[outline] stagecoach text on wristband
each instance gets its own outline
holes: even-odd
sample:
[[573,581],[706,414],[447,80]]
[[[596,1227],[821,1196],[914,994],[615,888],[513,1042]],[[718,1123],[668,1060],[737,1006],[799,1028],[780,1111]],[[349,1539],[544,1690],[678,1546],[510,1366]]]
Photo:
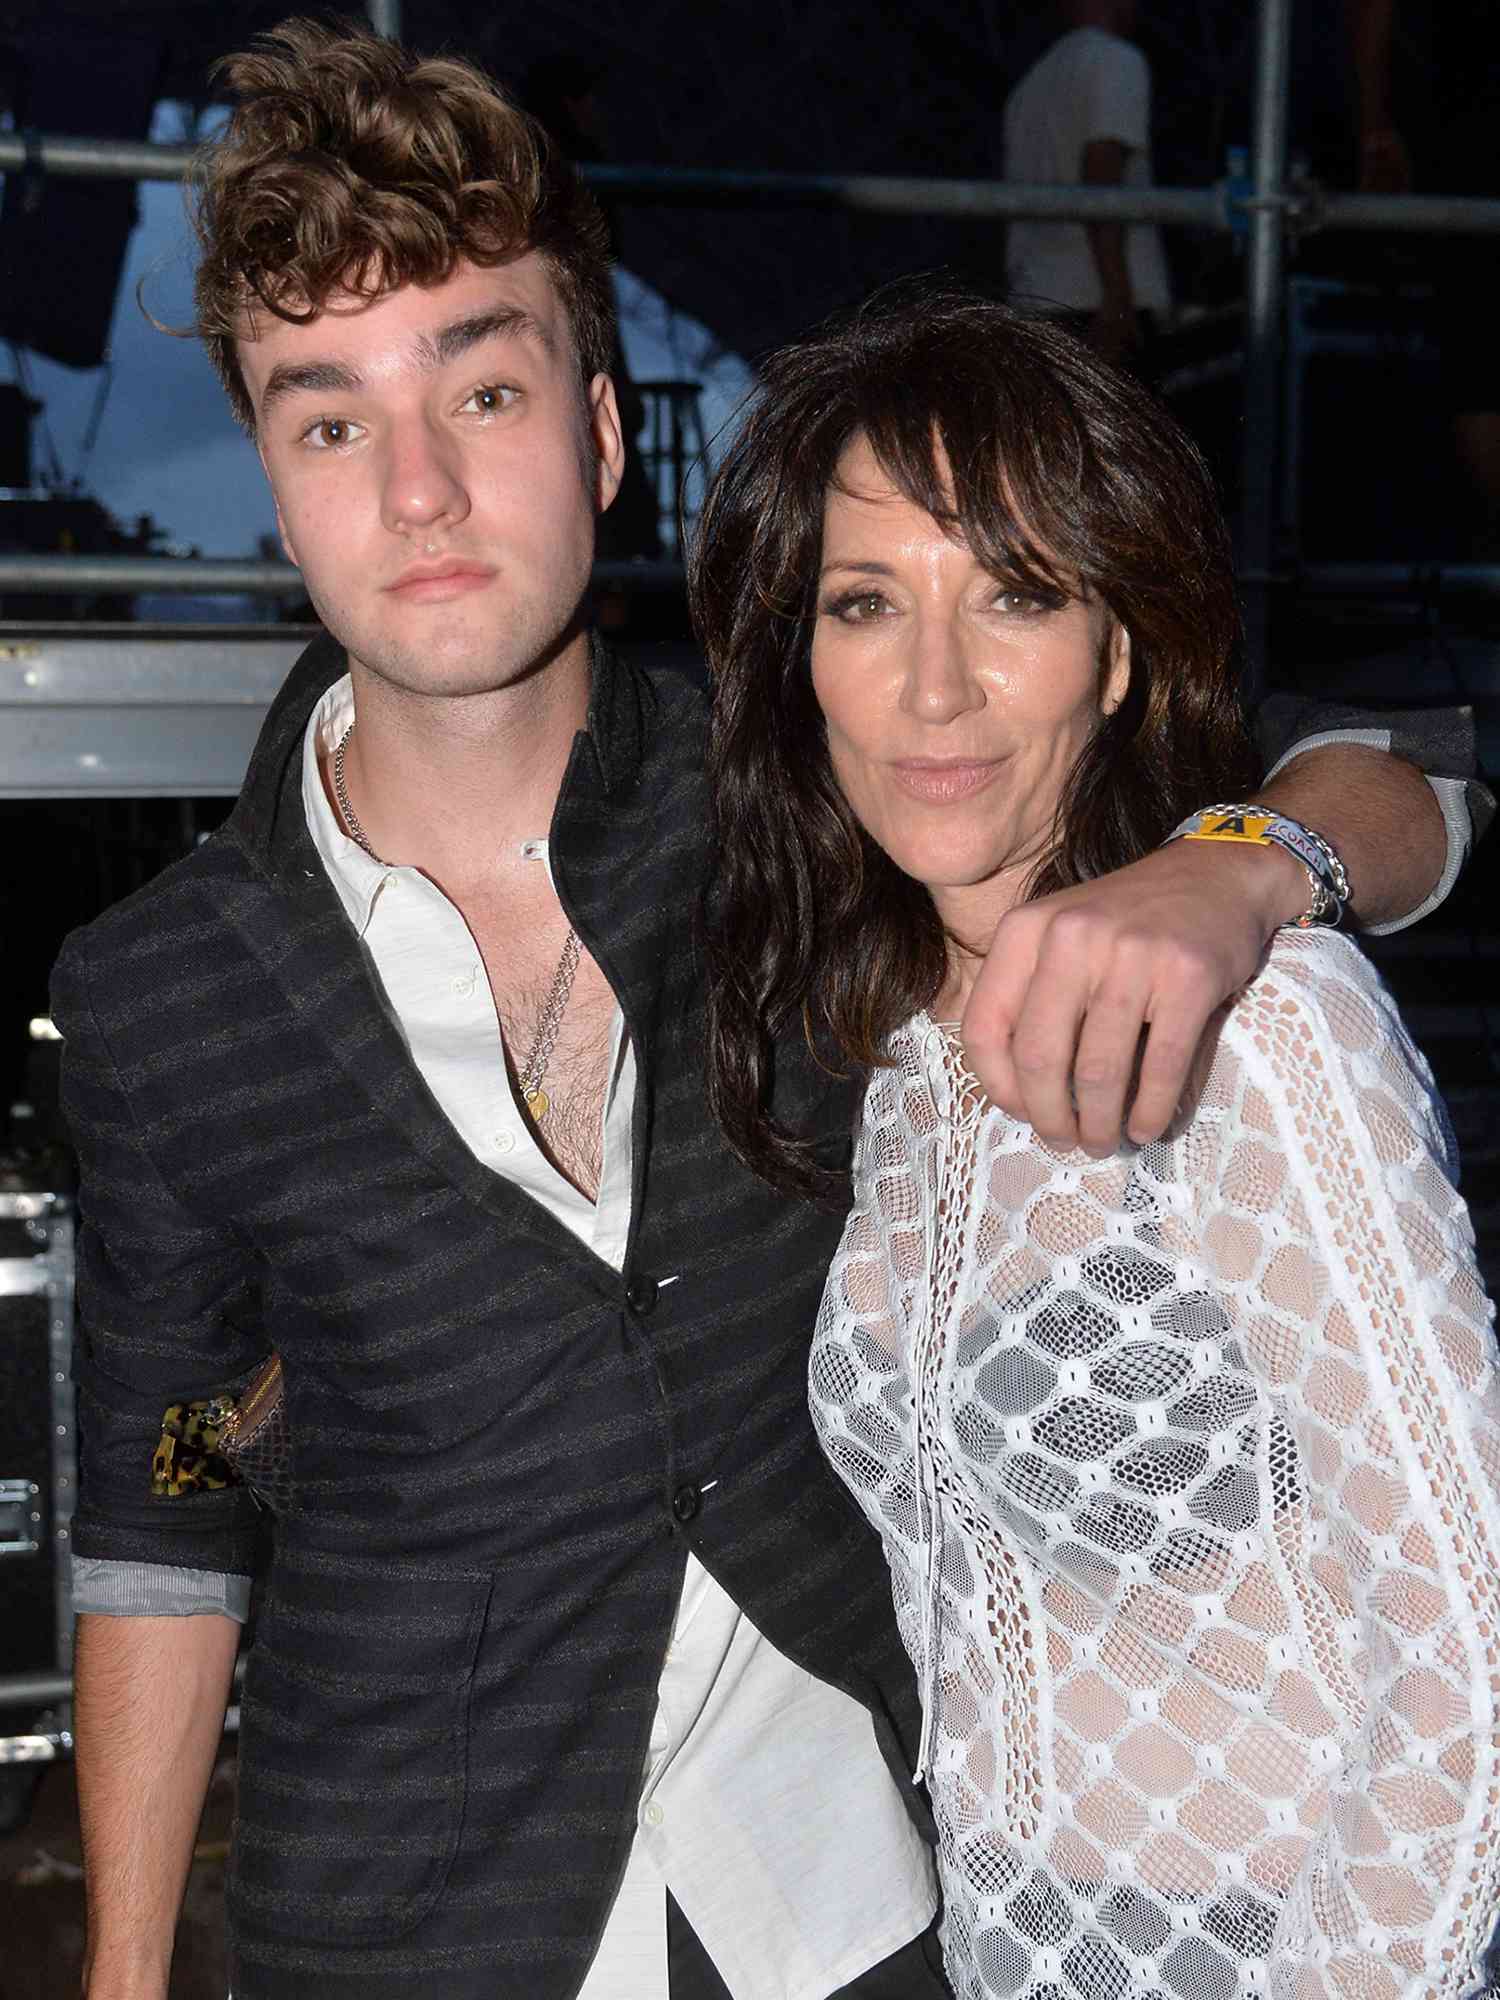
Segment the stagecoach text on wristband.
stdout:
[[1351,894],[1347,874],[1335,850],[1323,837],[1299,821],[1254,803],[1221,803],[1202,808],[1181,822],[1167,838],[1168,842],[1181,839],[1281,847],[1301,862],[1308,875],[1312,897],[1307,908],[1293,921],[1296,927],[1307,928],[1320,923],[1339,924]]

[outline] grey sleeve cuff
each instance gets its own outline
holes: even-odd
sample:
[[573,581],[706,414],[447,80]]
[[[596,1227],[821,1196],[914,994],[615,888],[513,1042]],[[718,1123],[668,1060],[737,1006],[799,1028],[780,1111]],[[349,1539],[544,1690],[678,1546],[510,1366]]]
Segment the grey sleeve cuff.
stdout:
[[[1420,906],[1394,920],[1366,927],[1367,935],[1389,935],[1419,922],[1445,901],[1469,855],[1473,834],[1470,788],[1463,778],[1436,776],[1427,771],[1426,778],[1442,811],[1447,843],[1444,864],[1438,881]],[[1303,752],[1333,744],[1352,743],[1388,752],[1393,748],[1391,731],[1374,728],[1331,729],[1296,741],[1267,772],[1267,779],[1272,778]]]
[[243,1625],[249,1614],[251,1583],[250,1577],[146,1563],[73,1556],[72,1563],[72,1600],[75,1613],[146,1617],[222,1614]]

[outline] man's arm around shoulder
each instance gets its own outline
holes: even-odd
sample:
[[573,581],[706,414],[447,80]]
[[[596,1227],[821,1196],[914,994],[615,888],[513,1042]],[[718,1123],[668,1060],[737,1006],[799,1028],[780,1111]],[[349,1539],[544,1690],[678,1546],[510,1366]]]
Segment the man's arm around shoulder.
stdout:
[[89,1917],[83,1991],[88,2000],[166,2000],[175,1930],[209,1779],[222,1733],[239,1634],[237,1622],[226,1616],[140,1618],[85,1615],[78,1622],[75,1668],[75,1743]]
[[[1310,893],[1306,870],[1284,850],[1175,842],[1116,872],[1017,908],[1003,918],[964,1015],[964,1037],[973,1069],[992,1099],[1054,1143],[1107,1154],[1117,1146],[1128,1106],[1128,1137],[1141,1144],[1161,1134],[1175,1113],[1201,1036],[1214,1011],[1252,977],[1276,927],[1296,920]],[[1360,926],[1391,928],[1444,893],[1455,871],[1446,865],[1453,833],[1426,777],[1404,758],[1355,742],[1332,742],[1305,750],[1254,791],[1253,797],[1315,828],[1343,859],[1352,888],[1350,916]]]

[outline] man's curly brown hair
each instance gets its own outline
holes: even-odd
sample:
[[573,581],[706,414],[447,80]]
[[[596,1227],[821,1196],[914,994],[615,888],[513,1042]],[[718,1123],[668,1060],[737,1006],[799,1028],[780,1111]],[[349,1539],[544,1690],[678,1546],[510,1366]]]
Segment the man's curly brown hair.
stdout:
[[533,250],[545,260],[567,314],[584,384],[611,368],[616,330],[607,231],[599,206],[539,127],[475,66],[452,57],[422,58],[352,22],[334,25],[290,19],[217,68],[239,99],[228,126],[201,156],[195,176],[194,221],[202,252],[196,279],[197,326],[239,421],[253,433],[254,415],[235,349],[261,309],[293,324],[310,322],[340,291],[375,299],[402,286],[441,284],[463,260],[488,268]]

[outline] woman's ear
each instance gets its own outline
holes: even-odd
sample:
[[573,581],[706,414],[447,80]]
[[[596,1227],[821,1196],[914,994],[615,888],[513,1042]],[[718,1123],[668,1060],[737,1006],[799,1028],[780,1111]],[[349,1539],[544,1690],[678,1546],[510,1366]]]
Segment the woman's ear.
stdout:
[[1106,649],[1106,663],[1103,688],[1101,694],[1101,710],[1104,716],[1113,715],[1123,701],[1129,686],[1131,667],[1131,643],[1128,631],[1119,620],[1112,620],[1112,626]]

